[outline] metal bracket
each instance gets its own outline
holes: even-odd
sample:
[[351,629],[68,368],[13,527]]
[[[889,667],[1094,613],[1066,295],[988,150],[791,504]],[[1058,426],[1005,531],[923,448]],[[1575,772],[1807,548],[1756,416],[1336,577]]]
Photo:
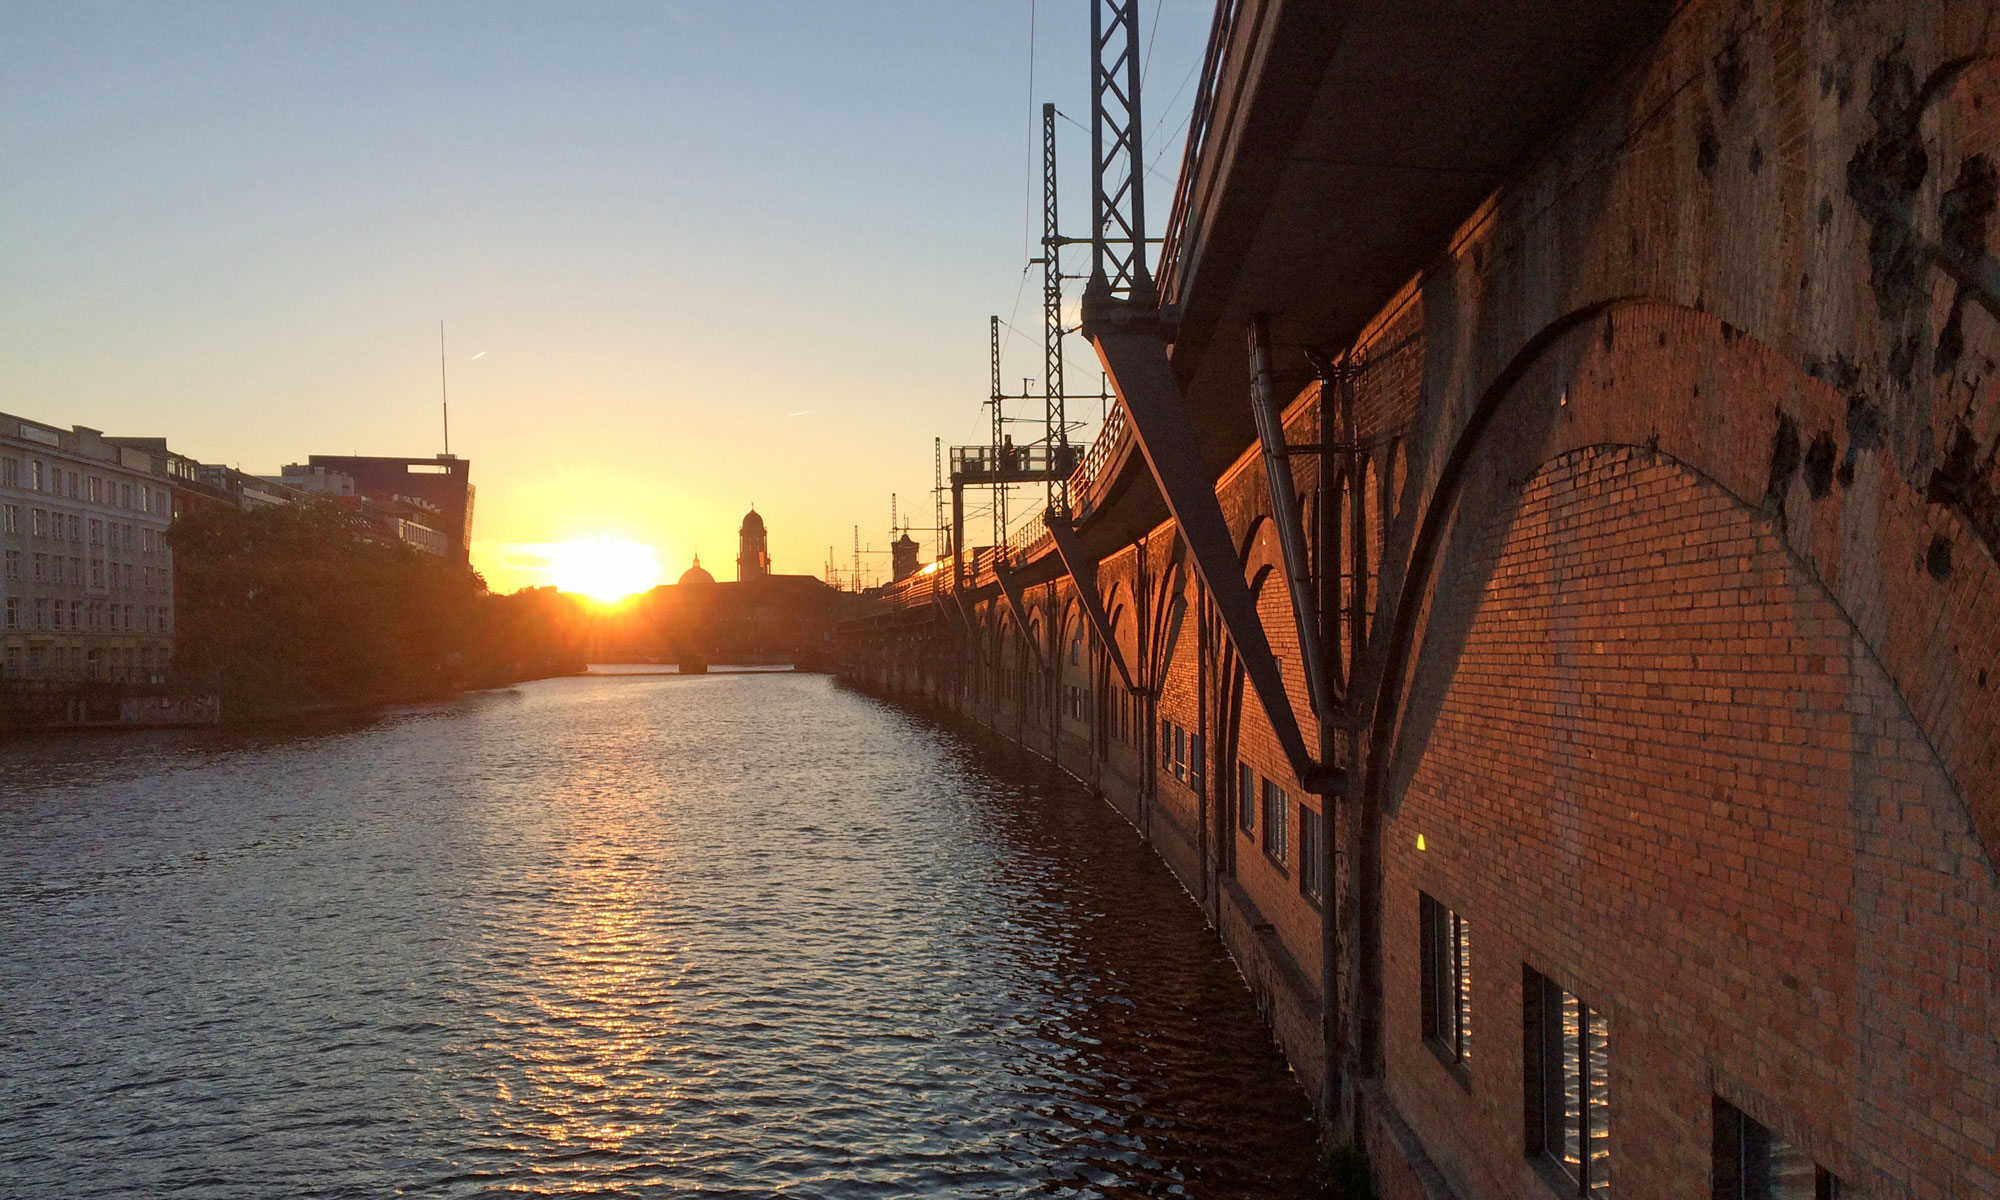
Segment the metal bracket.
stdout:
[[1059,555],[1076,586],[1087,617],[1095,629],[1128,692],[1137,690],[1112,631],[1108,615],[1104,610],[1097,580],[1096,564],[1083,550],[1068,519],[1051,508],[1045,513],[1045,523]]
[[993,567],[996,577],[1020,628],[1022,637],[1032,650],[1038,666],[1046,672],[1048,663],[1039,641],[1034,637],[1019,585],[1003,556],[999,556],[994,559]]
[[1342,788],[1344,771],[1315,762],[1307,750],[1279,668],[1243,577],[1243,569],[1196,440],[1189,411],[1180,392],[1154,314],[1132,306],[1105,305],[1094,312],[1086,308],[1086,331],[1127,413],[1146,462],[1184,540],[1247,677],[1262,704],[1295,776],[1310,793],[1325,794]]

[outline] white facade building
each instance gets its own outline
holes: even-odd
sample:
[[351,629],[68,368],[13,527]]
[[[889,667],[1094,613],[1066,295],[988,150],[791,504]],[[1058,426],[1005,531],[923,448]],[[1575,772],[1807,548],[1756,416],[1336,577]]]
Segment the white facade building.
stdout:
[[7,680],[158,682],[165,679],[174,629],[172,556],[165,540],[173,509],[166,465],[148,450],[116,443],[81,425],[69,430],[0,413],[0,678]]

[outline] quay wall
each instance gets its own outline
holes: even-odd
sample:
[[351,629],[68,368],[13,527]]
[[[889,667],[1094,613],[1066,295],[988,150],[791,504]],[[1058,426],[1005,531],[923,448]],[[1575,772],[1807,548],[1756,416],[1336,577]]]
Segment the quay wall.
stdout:
[[[1529,986],[1544,978],[1605,1018],[1608,1173],[1621,1200],[1711,1195],[1717,1111],[1731,1105],[1857,1193],[1883,1199],[2000,1196],[2000,401],[2000,269],[1990,231],[2000,180],[2000,26],[1992,4],[1691,0],[1658,40],[1600,82],[1355,341],[1358,476],[1290,459],[1308,518],[1362,508],[1366,570],[1359,660],[1328,663],[1348,687],[1352,791],[1322,800],[1296,780],[1168,521],[1102,555],[1097,582],[1113,636],[1095,634],[1068,573],[1043,571],[1016,614],[989,571],[953,591],[947,570],[841,634],[845,677],[888,697],[940,704],[1064,766],[1128,814],[1202,903],[1311,1095],[1329,1068],[1321,981],[1330,977],[1349,1090],[1385,1196],[1491,1198],[1553,1195],[1524,1131]],[[1250,446],[1215,485],[1295,709],[1317,745],[1262,465]],[[1459,914],[1468,932],[1466,1054],[1447,1053],[1423,1028],[1422,898]],[[1318,442],[1332,400],[1310,383],[1286,407],[1287,441]],[[1330,811],[1326,882],[1315,897],[1300,855],[1307,822]],[[1329,647],[1356,633],[1340,613],[1324,620]],[[1322,963],[1324,919],[1340,961]]]

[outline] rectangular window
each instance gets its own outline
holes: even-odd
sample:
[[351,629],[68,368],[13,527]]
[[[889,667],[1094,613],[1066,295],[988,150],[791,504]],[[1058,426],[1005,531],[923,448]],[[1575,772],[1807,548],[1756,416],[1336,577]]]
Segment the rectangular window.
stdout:
[[1424,1035],[1450,1063],[1463,1063],[1469,1059],[1469,934],[1463,918],[1430,896],[1420,892],[1420,922],[1421,1004]]
[[1187,766],[1189,787],[1198,796],[1205,794],[1205,766],[1203,738],[1198,734],[1190,734],[1188,738],[1188,759]]
[[30,489],[37,491],[44,491],[44,477],[45,465],[40,461],[30,461]]
[[132,488],[130,484],[121,482],[118,486],[119,499],[117,504],[120,508],[129,510],[133,507]]
[[1238,761],[1237,804],[1239,829],[1246,835],[1254,833],[1255,825],[1255,806],[1257,801],[1256,776],[1249,764]]
[[[6,601],[5,614],[6,628],[11,630],[20,629],[20,606],[21,602],[19,597],[8,597]],[[10,669],[10,674],[18,674],[18,669]]]
[[66,495],[71,498],[78,497],[80,489],[78,472],[70,471],[66,473]]
[[10,458],[0,458],[0,486],[19,487],[19,459]]
[[1173,727],[1173,754],[1172,773],[1175,779],[1184,782],[1186,778],[1187,750],[1186,730],[1176,723]]
[[48,608],[48,601],[44,598],[37,598],[34,603],[34,628],[38,630],[47,629],[49,621]]
[[5,579],[19,579],[21,575],[21,562],[20,551],[11,549],[5,551]]
[[1300,806],[1299,883],[1301,893],[1316,903],[1325,900],[1325,864],[1327,860],[1322,813],[1306,807],[1302,802]]
[[1610,1197],[1608,1122],[1608,1018],[1546,978],[1524,967],[1524,1072],[1528,1150],[1563,1184],[1563,1194],[1599,1200]]
[[46,510],[37,508],[31,510],[31,535],[38,538],[46,536]]
[[69,603],[69,627],[73,630],[81,629],[83,616],[82,609],[82,602],[74,600]]
[[102,560],[94,558],[90,562],[90,586],[97,588],[103,587],[103,570],[104,564]]
[[47,564],[48,554],[37,552],[32,555],[32,578],[37,582],[44,582],[47,578]]
[[10,534],[19,533],[19,510],[17,505],[9,504],[0,509],[0,524],[4,524],[4,532]]
[[52,559],[52,578],[55,583],[65,583],[64,557],[56,554]]
[[102,494],[100,477],[91,476],[86,479],[86,499],[91,503],[100,503]]
[[1841,1195],[1840,1183],[1832,1173],[1814,1163],[1807,1154],[1719,1097],[1713,1098],[1713,1200],[1837,1200]]
[[1288,854],[1289,817],[1287,793],[1269,780],[1262,780],[1262,803],[1263,849],[1266,855],[1281,865],[1287,862]]
[[82,539],[82,524],[80,516],[72,514],[67,517],[67,524],[68,540],[79,543]]

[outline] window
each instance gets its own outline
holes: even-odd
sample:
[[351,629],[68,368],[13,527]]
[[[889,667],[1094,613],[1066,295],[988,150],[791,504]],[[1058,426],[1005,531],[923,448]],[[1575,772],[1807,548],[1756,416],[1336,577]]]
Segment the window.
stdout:
[[92,503],[100,503],[102,496],[101,477],[90,476],[86,481],[86,499]]
[[1529,969],[1524,970],[1524,1023],[1527,1150],[1562,1187],[1563,1194],[1594,1199],[1610,1197],[1608,1122],[1608,1018],[1549,980]]
[[31,510],[31,535],[38,538],[46,536],[46,521],[47,517],[46,510],[37,508]]
[[94,558],[90,560],[90,586],[97,588],[103,587],[103,570],[104,564],[102,560]]
[[52,560],[52,578],[55,583],[65,583],[64,557],[60,555],[53,555]]
[[[11,630],[20,628],[20,606],[21,602],[19,597],[10,597],[6,598],[5,617],[6,628]],[[18,662],[10,666],[10,674],[18,675]]]
[[44,477],[45,465],[39,461],[30,461],[30,489],[40,491],[44,489]]
[[1237,804],[1239,829],[1246,835],[1255,833],[1256,775],[1248,763],[1238,760]]
[[48,554],[37,552],[32,555],[32,578],[39,583],[47,580],[47,566]]
[[1325,865],[1327,857],[1322,812],[1307,808],[1302,802],[1299,809],[1300,823],[1299,863],[1300,873],[1299,884],[1301,893],[1316,903],[1325,900]]
[[48,628],[48,601],[44,598],[37,598],[34,603],[34,628],[40,630]]
[[4,532],[10,534],[19,533],[19,509],[17,505],[4,505],[4,510],[0,510],[0,524],[4,524]]
[[1287,793],[1266,778],[1262,783],[1262,802],[1263,846],[1264,853],[1275,862],[1281,865],[1287,862],[1289,825]]
[[78,497],[80,490],[78,473],[70,470],[66,475],[66,485],[65,494],[69,497],[74,498]]
[[73,600],[69,605],[69,629],[78,630],[82,628],[82,602]]
[[118,486],[118,507],[129,510],[133,507],[132,488],[130,484],[121,482]]
[[5,551],[5,579],[19,579],[21,575],[21,562],[20,551],[11,549]]
[[68,540],[79,543],[82,539],[82,525],[80,516],[72,514],[67,517],[67,524]]
[[103,544],[103,520],[93,518],[88,523],[88,535],[90,544],[94,545]]
[[0,458],[0,486],[19,487],[19,459],[10,458]]
[[1839,1181],[1826,1169],[1815,1164],[1809,1156],[1720,1097],[1713,1098],[1713,1195],[1716,1200],[1838,1200],[1841,1194]]
[[1465,919],[1427,894],[1420,893],[1420,920],[1421,1004],[1424,1035],[1449,1063],[1463,1063],[1469,1059],[1469,936]]
[[1082,648],[1082,639],[1080,635],[1075,635],[1072,639],[1069,656],[1071,666],[1077,666],[1081,664]]

